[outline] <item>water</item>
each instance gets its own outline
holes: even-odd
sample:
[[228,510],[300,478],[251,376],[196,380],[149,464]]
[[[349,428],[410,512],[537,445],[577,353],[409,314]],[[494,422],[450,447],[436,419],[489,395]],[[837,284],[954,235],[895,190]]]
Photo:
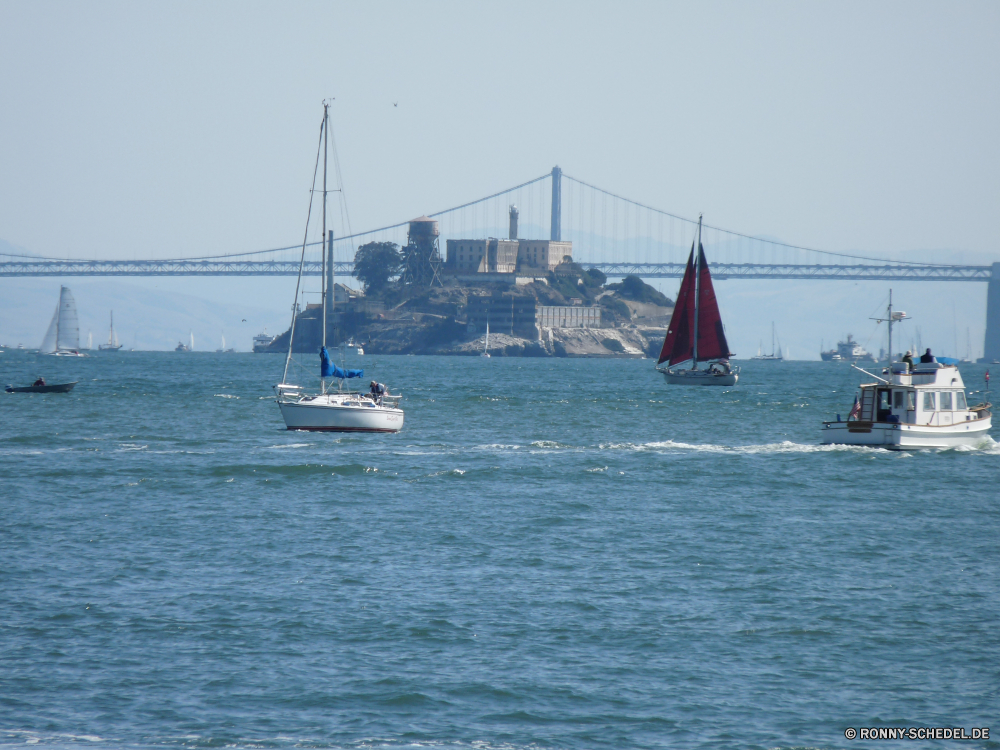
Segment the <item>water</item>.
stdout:
[[[1000,511],[996,497],[1000,450],[991,440],[978,449],[905,453],[817,446],[819,422],[848,411],[858,379],[848,367],[822,363],[748,363],[736,390],[667,387],[648,361],[364,357],[366,373],[405,393],[406,428],[395,437],[287,433],[268,389],[281,373],[279,356],[119,352],[70,362],[10,351],[2,356],[3,382],[80,379],[70,396],[0,395],[0,743],[61,747],[608,748],[733,748],[858,747],[843,737],[846,726],[991,726],[1000,708]],[[981,384],[983,367],[964,366],[970,391]]]

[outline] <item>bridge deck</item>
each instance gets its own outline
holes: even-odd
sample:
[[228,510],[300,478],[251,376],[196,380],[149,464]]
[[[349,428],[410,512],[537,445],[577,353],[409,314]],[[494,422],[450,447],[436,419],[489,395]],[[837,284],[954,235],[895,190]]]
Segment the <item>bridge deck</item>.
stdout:
[[[147,261],[107,260],[76,261],[72,260],[33,260],[0,261],[0,277],[105,276],[297,276],[299,269],[298,261],[230,260],[151,260]],[[737,263],[711,263],[714,279],[766,279],[958,281],[987,282],[991,277],[992,266],[925,265],[905,264],[816,264],[812,265]],[[639,276],[645,278],[681,278],[684,271],[684,263],[584,263],[581,267],[598,269],[610,277]],[[341,276],[353,276],[353,262],[336,262],[334,272]],[[305,264],[304,275],[315,276],[321,275],[321,262],[310,261]]]

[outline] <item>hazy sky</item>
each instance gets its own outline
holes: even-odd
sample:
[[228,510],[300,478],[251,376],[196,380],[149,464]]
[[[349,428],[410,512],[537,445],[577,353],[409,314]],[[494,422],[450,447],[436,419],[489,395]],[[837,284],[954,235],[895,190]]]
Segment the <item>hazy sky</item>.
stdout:
[[911,252],[942,249],[941,259],[1000,260],[995,244],[1000,183],[1000,4],[993,2],[680,3],[656,2],[256,3],[0,2],[0,238],[40,255],[71,257],[165,257],[241,251],[294,244],[301,235],[322,98],[333,97],[337,138],[354,230],[392,223],[461,203],[546,172],[556,163],[574,176],[686,217],[703,211],[714,225],[818,248],[904,258]]

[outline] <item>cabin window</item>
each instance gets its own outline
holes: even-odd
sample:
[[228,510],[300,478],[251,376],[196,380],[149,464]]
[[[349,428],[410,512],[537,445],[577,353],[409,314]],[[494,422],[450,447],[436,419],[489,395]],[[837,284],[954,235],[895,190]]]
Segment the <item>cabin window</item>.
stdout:
[[940,402],[941,402],[940,409],[943,411],[952,411],[952,392],[942,392]]
[[889,398],[890,400],[890,392],[886,390],[880,390],[879,393],[879,407],[878,407],[880,411],[888,410],[891,408]]
[[907,391],[907,409],[910,411],[916,411],[916,393],[913,391]]
[[925,411],[934,411],[936,408],[935,401],[936,401],[934,392],[925,392],[923,395],[923,400],[922,409]]
[[964,392],[957,392],[955,395],[955,410],[966,410],[968,407],[966,399],[966,396]]
[[898,390],[894,392],[894,409],[902,409],[903,405],[903,401],[904,393],[903,391]]

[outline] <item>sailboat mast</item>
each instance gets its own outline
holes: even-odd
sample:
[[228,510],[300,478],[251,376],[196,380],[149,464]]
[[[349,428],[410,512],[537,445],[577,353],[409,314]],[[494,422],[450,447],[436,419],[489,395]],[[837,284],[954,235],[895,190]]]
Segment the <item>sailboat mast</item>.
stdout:
[[[329,132],[328,112],[329,104],[324,102],[323,162],[324,168],[322,198],[322,230],[321,237],[326,241],[327,187],[328,130]],[[322,346],[326,347],[327,307],[326,268],[326,253],[322,252],[322,272],[321,291],[322,305]],[[321,377],[321,392],[325,394],[325,377]]]
[[699,218],[695,264],[695,290],[693,344],[693,364],[692,369],[697,369],[698,355],[699,317],[700,295],[700,268],[702,216],[700,213]]
[[893,324],[892,305],[892,291],[891,288],[889,293],[888,314],[888,359],[890,366],[893,360],[892,347],[892,328]]
[[318,169],[320,150],[322,148],[326,122],[326,112],[324,112],[324,119],[321,125],[312,185],[309,195],[310,195],[307,217],[300,257],[300,263],[296,286],[295,295],[293,299],[291,324],[289,331],[289,343],[281,383],[286,383],[293,350],[295,329],[297,319],[299,294],[301,285],[305,254],[308,238],[308,232],[313,204],[316,176]]
[[59,302],[57,310],[56,323],[55,351],[59,350],[60,333],[63,303],[63,295],[65,288],[61,286]]

